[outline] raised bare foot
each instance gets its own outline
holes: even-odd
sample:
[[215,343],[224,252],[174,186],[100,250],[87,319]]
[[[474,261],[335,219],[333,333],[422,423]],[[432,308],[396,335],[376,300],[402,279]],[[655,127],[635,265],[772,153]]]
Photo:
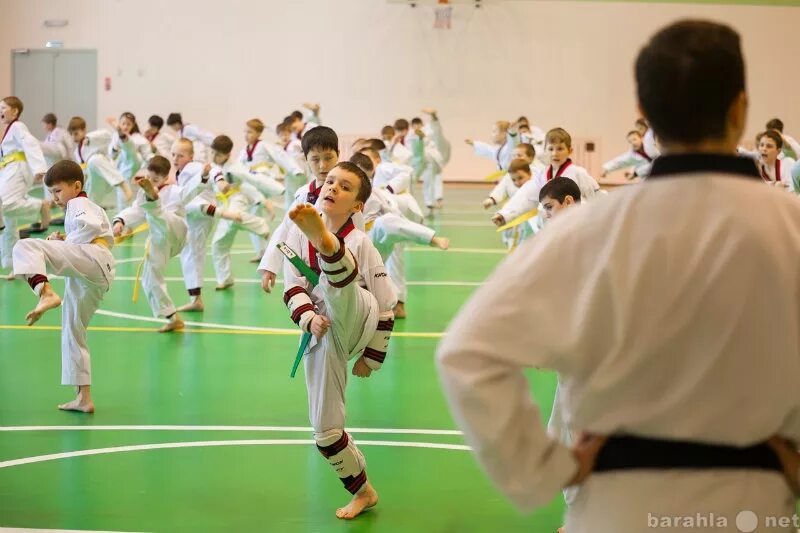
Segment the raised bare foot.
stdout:
[[146,177],[136,177],[136,183],[145,193],[146,198],[151,201],[156,201],[159,197],[158,190],[157,190],[150,179]]
[[354,495],[351,501],[345,507],[337,509],[336,516],[341,519],[350,520],[356,517],[366,510],[377,505],[379,497],[377,493],[368,481],[360,491]]
[[30,326],[37,322],[43,315],[46,311],[61,306],[61,300],[59,296],[48,287],[42,289],[38,303],[36,307],[26,315],[27,324]]
[[92,399],[84,400],[80,397],[72,401],[58,406],[58,409],[66,411],[76,411],[86,413],[93,413],[95,409]]
[[309,241],[320,254],[329,256],[335,253],[337,245],[337,241],[335,237],[325,226],[319,213],[311,204],[300,204],[291,209],[289,213],[289,217],[307,237]]
[[183,329],[185,326],[185,324],[176,313],[172,318],[172,319],[159,329],[159,333],[165,333]]
[[430,246],[438,248],[442,250],[448,250],[450,245],[449,239],[445,237],[434,236],[430,242]]
[[225,283],[217,285],[214,290],[221,291],[226,290],[234,285],[234,283],[231,279],[231,281],[226,281]]
[[404,306],[404,302],[398,302],[393,310],[395,319],[405,319],[407,316],[406,311]]
[[176,309],[177,312],[200,312],[204,311],[204,305],[201,299],[197,298],[193,298],[190,302]]

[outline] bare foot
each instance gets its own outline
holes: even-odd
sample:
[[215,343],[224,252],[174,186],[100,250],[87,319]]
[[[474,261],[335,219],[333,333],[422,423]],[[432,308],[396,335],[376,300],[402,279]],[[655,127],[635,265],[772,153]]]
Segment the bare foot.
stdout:
[[254,263],[256,264],[261,262],[263,255],[264,254],[260,255],[257,255],[253,257],[249,260],[250,263]]
[[296,206],[289,211],[289,217],[307,237],[309,241],[320,254],[329,256],[335,253],[337,245],[337,241],[334,235],[326,228],[320,215],[312,205],[308,204],[302,204]]
[[46,311],[61,306],[61,299],[57,294],[51,290],[48,283],[42,289],[37,307],[26,315],[27,324],[30,326],[37,322],[43,315]]
[[394,313],[394,318],[397,319],[405,319],[407,316],[404,305],[404,302],[398,302],[393,311]]
[[14,281],[16,278],[15,274],[12,272],[4,276],[1,278],[7,281]]
[[448,250],[450,245],[449,239],[445,237],[434,236],[430,242],[430,246],[438,248],[442,250]]
[[200,312],[204,311],[204,305],[201,298],[197,297],[198,298],[193,298],[190,302],[176,309],[177,312]]
[[557,531],[557,533],[566,533],[566,528],[562,526]]
[[146,177],[136,177],[136,183],[145,193],[146,198],[151,201],[155,201],[160,197],[157,190],[150,179]]
[[58,409],[66,411],[76,411],[86,413],[93,413],[95,409],[94,405],[92,400],[84,400],[80,397],[72,401],[58,406]]
[[336,516],[341,519],[350,520],[356,517],[366,510],[378,504],[378,495],[368,480],[360,491],[354,495],[351,501],[343,508],[337,509]]
[[165,333],[183,329],[185,326],[185,324],[176,313],[171,320],[159,329],[159,333]]
[[224,283],[215,287],[215,290],[219,291],[226,290],[234,285],[234,281],[228,281]]

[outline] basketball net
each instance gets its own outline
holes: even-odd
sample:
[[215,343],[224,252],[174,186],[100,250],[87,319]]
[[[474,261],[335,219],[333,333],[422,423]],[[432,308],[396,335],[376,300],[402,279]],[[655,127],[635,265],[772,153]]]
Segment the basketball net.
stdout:
[[452,11],[453,7],[449,4],[449,0],[438,0],[438,4],[435,8],[435,12],[434,29],[451,29]]

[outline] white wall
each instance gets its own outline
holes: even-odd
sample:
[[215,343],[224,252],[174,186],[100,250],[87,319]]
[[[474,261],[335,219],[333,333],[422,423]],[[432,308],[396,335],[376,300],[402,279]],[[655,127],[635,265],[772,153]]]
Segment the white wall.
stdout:
[[[600,139],[605,158],[625,149],[624,137],[636,117],[631,65],[641,44],[657,28],[680,17],[704,17],[729,22],[742,33],[748,62],[751,103],[749,137],[774,115],[783,117],[789,131],[800,135],[800,108],[797,104],[800,69],[790,68],[800,47],[800,12],[799,8],[671,4],[589,3],[562,1],[498,1],[477,11],[470,7],[456,7],[451,31],[433,30],[431,9],[390,4],[381,0],[0,0],[4,21],[0,37],[0,49],[41,48],[48,39],[64,40],[66,48],[97,48],[99,60],[99,118],[131,109],[143,122],[149,114],[181,111],[186,119],[239,140],[244,121],[256,115],[273,124],[304,101],[320,101],[325,123],[344,133],[375,132],[398,116],[412,117],[424,105],[437,106],[455,149],[446,177],[478,179],[492,170],[492,163],[473,158],[462,139],[487,137],[493,120],[526,114],[541,127],[564,126],[576,136]],[[0,87],[10,90],[10,56],[0,53]],[[64,29],[45,29],[44,19],[67,18],[70,24]],[[103,91],[102,79],[112,77],[112,91]]]

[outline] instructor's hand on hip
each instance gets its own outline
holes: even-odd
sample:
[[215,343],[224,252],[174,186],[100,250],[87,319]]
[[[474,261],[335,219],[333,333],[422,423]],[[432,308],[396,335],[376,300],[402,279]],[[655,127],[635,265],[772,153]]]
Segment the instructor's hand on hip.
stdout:
[[276,274],[270,271],[264,271],[262,274],[261,286],[265,293],[271,293],[272,289],[275,285],[276,281]]
[[786,480],[796,497],[800,496],[800,454],[791,442],[779,436],[773,436],[767,442],[776,454],[781,462]]
[[588,478],[594,469],[597,455],[609,437],[584,433],[579,436],[572,449],[573,454],[578,464],[578,469],[574,477],[568,482],[566,486],[580,485]]

